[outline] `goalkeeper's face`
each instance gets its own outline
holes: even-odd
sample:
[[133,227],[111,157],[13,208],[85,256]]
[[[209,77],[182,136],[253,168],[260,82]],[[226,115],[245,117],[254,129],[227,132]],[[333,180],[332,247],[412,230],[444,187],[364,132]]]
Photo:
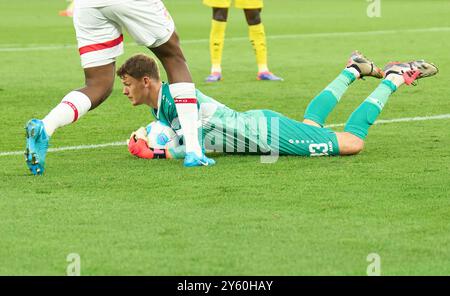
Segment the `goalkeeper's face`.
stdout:
[[126,74],[121,78],[123,85],[123,94],[127,96],[132,104],[135,106],[143,104],[147,104],[149,102],[150,90],[151,84],[148,77],[144,77],[140,79],[137,79],[127,74]]

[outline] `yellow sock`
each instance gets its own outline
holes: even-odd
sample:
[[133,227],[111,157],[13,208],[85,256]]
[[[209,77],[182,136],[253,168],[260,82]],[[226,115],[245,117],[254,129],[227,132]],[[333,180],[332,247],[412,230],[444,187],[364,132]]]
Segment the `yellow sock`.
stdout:
[[212,20],[211,30],[210,35],[210,49],[211,63],[212,67],[211,72],[221,72],[221,66],[224,43],[226,27],[227,23],[225,22],[221,22],[214,20]]
[[257,64],[258,64],[258,72],[268,72],[267,57],[267,52],[266,39],[264,27],[262,23],[257,25],[253,25],[249,26],[249,37],[255,52]]

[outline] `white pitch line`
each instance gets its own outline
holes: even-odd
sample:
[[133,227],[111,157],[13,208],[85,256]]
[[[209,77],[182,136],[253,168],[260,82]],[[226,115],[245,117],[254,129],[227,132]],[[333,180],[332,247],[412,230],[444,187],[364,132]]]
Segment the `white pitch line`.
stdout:
[[74,45],[40,45],[42,46],[38,46],[30,47],[31,46],[25,47],[16,47],[12,48],[4,47],[5,48],[0,47],[0,52],[19,52],[38,51],[61,50],[62,49],[74,49],[78,48]]
[[[384,124],[388,123],[407,122],[420,121],[435,120],[450,119],[450,114],[443,114],[441,115],[429,116],[417,117],[413,117],[401,118],[386,120],[378,120],[373,124]],[[340,123],[338,124],[334,124],[326,125],[325,127],[329,128],[334,127],[338,127],[345,126],[345,123]]]
[[[62,151],[75,150],[92,149],[108,147],[121,146],[125,146],[126,142],[124,141],[122,142],[116,142],[100,144],[85,145],[73,146],[62,147],[54,148],[50,148],[49,147],[48,152],[58,152]],[[24,151],[14,151],[10,152],[0,152],[0,156],[20,155],[24,155]]]
[[[450,32],[450,27],[434,27],[430,28],[407,29],[399,30],[388,30],[352,32],[328,32],[320,33],[300,34],[270,35],[265,38],[269,39],[289,39],[312,38],[341,37],[361,35],[378,35],[412,33],[448,32]],[[44,51],[66,49],[76,49],[76,45],[40,44],[42,45],[37,44],[22,46],[18,44],[13,47],[9,44],[6,46],[0,44],[0,52],[34,51]],[[182,40],[181,44],[192,44],[205,43],[209,42],[209,39],[194,39],[192,40]],[[235,37],[227,38],[227,42],[232,41],[248,41],[248,36],[243,37]],[[127,43],[126,46],[140,46],[134,43]]]
[[[385,120],[378,120],[373,124],[383,124],[403,122],[425,121],[432,120],[437,120],[450,119],[450,114],[443,114],[439,115],[432,116],[412,117],[400,118]],[[118,146],[125,146],[127,142],[123,141],[124,142],[116,142],[100,144],[85,145],[73,146],[62,147],[56,148],[51,148],[47,151],[52,152],[56,152],[72,150],[76,150],[93,149]],[[23,155],[25,151],[13,151],[11,152],[0,152],[0,156]],[[346,123],[340,123],[336,124],[325,125],[327,128],[344,126]]]

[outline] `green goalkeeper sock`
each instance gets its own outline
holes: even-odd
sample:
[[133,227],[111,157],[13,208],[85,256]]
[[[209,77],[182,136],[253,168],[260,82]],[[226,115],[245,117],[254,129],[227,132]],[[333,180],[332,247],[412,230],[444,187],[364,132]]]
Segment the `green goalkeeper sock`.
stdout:
[[367,136],[369,127],[373,124],[387,102],[391,94],[396,91],[397,88],[394,83],[388,80],[383,80],[381,83],[363,103],[352,113],[347,122],[344,130],[364,140]]
[[348,88],[352,82],[356,79],[355,75],[345,68],[338,77],[334,80],[318,95],[311,101],[307,108],[305,112],[304,118],[311,120],[323,126],[327,117],[335,107],[340,100],[342,96]]

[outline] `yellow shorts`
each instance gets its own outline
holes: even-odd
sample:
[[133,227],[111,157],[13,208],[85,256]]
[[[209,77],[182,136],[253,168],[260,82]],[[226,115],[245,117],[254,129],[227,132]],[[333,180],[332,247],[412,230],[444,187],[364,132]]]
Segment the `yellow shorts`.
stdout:
[[[263,8],[263,0],[234,0],[236,9],[237,8],[244,9],[256,9]],[[229,8],[231,5],[231,0],[203,0],[203,4],[210,7],[219,8]]]

